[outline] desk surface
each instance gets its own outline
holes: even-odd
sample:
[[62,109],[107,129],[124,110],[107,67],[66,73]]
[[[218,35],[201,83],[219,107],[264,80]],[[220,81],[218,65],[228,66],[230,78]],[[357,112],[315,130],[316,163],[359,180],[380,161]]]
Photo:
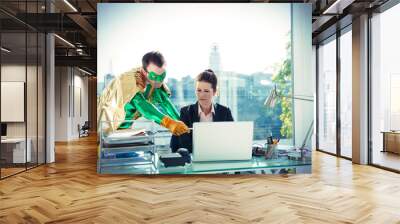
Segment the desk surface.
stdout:
[[396,130],[397,131],[381,131],[381,133],[388,134],[400,134],[400,131]]
[[304,167],[311,168],[311,158],[304,160],[290,160],[286,157],[282,157],[277,159],[269,159],[267,160],[263,157],[257,157],[253,156],[251,160],[245,161],[229,161],[207,162],[193,162],[184,166],[168,167],[164,167],[163,163],[158,159],[159,155],[156,153],[154,164],[146,164],[140,165],[134,164],[138,160],[129,158],[122,160],[120,164],[114,162],[113,166],[102,166],[100,173],[107,174],[191,174],[216,173],[242,171],[250,171],[263,170],[277,168],[297,168]]
[[[12,137],[9,138],[1,139],[1,143],[16,143],[25,142],[26,139],[24,138],[10,138]],[[29,137],[27,140],[29,141]]]

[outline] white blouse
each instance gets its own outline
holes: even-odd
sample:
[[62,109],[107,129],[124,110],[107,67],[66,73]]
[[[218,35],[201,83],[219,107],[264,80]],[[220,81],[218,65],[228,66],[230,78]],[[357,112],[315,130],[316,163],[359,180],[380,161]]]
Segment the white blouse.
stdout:
[[198,106],[198,113],[200,120],[200,122],[213,122],[213,115],[215,114],[214,105],[212,105],[211,111],[212,112],[207,115],[203,112],[200,106],[200,103]]

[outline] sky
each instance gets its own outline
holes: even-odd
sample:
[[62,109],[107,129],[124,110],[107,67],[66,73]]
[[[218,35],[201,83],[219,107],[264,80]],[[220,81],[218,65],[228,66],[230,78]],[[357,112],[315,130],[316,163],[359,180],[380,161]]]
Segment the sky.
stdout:
[[98,34],[97,38],[98,44],[98,80],[102,81],[105,74],[110,73],[117,75],[141,65],[142,56],[147,52],[157,50],[163,54],[167,63],[167,77],[180,78],[187,75],[195,76],[209,67],[209,56],[214,42],[219,48],[222,70],[248,74],[259,72],[270,72],[273,66],[282,62],[286,56],[286,46],[290,38],[290,4],[268,4],[256,3],[208,4],[194,3],[190,4],[166,3],[136,3],[132,4],[116,3],[99,3],[98,8]]

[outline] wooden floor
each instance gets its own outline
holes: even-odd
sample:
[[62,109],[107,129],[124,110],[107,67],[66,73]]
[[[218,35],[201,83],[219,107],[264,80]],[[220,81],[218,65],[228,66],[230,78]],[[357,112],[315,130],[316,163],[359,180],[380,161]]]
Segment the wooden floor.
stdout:
[[373,155],[373,163],[379,165],[393,169],[398,170],[400,170],[400,155],[398,154],[393,153],[389,152],[383,152],[376,150]]
[[80,141],[57,145],[55,164],[40,167],[0,181],[0,223],[173,223],[383,223],[400,223],[400,175],[368,166],[352,165],[350,161],[317,152],[313,156],[313,173],[309,175],[274,176],[270,175],[238,175],[224,176],[220,175],[188,176],[140,176],[124,175],[118,176],[96,175],[96,143],[94,138],[86,138]]
[[23,168],[1,168],[1,176],[2,178],[5,177],[21,172],[26,170],[25,167]]
[[25,169],[25,165],[20,165],[17,167],[13,167],[1,168],[1,178],[3,178],[25,171],[27,169],[31,169],[37,166],[36,164],[27,164],[27,166]]

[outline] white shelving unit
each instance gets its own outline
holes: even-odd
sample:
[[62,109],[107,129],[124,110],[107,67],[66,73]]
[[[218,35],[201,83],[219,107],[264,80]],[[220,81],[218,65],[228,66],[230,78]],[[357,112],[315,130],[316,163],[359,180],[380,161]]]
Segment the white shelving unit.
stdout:
[[[119,130],[112,133],[103,132],[104,128],[101,128],[100,137],[100,142],[98,158],[98,173],[110,173],[119,174],[128,173],[125,170],[129,169],[130,174],[134,172],[136,166],[138,169],[138,173],[143,173],[143,170],[147,170],[146,174],[155,172],[157,166],[156,161],[157,150],[169,150],[169,140],[171,135],[170,133],[153,122],[147,121],[133,121],[132,129]],[[136,135],[139,132],[146,134],[142,134]]]

